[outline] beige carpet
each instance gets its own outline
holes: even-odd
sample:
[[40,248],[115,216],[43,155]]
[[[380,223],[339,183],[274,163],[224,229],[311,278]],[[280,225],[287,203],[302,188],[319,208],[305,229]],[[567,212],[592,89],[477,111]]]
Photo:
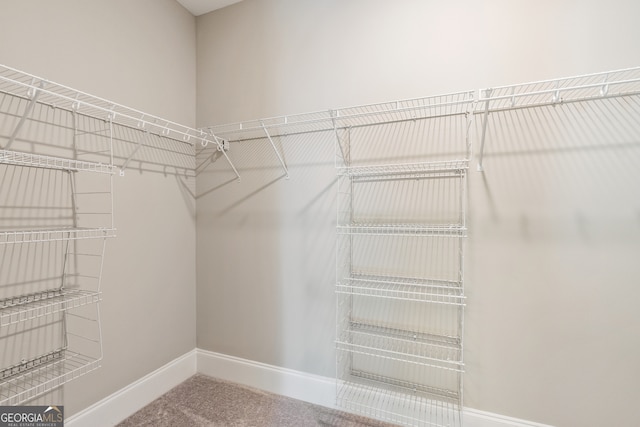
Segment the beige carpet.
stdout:
[[202,375],[195,375],[120,423],[117,427],[150,426],[156,427],[247,426],[301,427],[312,426],[359,427],[391,427],[391,424],[353,415],[232,383],[219,380]]

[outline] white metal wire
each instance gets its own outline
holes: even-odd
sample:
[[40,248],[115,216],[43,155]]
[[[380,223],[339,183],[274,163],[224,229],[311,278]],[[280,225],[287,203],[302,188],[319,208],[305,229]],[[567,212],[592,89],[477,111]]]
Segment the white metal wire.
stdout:
[[470,112],[475,99],[475,91],[465,91],[456,93],[365,105],[269,118],[206,127],[216,135],[230,141],[239,141],[253,139],[264,138],[265,129],[269,130],[271,137],[289,134],[325,131],[334,131],[339,128],[369,126],[408,120],[415,120],[464,114]]
[[463,173],[468,167],[468,159],[463,159],[459,160],[444,161],[379,165],[351,167],[346,166],[337,168],[338,176],[347,176],[355,178],[390,177],[394,179],[405,178],[420,178],[435,174],[452,173]]
[[89,304],[97,303],[101,298],[100,292],[80,289],[55,289],[47,291],[7,298],[0,301],[0,327],[9,325],[83,306]]
[[336,292],[340,294],[364,296],[441,304],[464,305],[465,298],[460,282],[454,281],[436,280],[416,278],[352,274],[351,278],[344,278],[337,283]]
[[42,357],[36,362],[25,362],[24,365],[33,364],[28,370],[21,371],[21,365],[13,368],[20,372],[0,381],[0,405],[18,405],[50,391],[66,383],[100,367],[100,360],[89,356],[64,349],[60,349]]
[[640,95],[640,67],[630,68],[563,78],[520,84],[481,89],[477,105],[477,112],[483,113],[483,119],[478,156],[478,170],[483,171],[483,159],[488,119],[489,114],[497,112],[523,108],[528,108],[582,102],[591,102],[605,99]]
[[63,170],[103,173],[111,174],[114,173],[114,167],[110,164],[92,162],[48,156],[26,153],[4,150],[0,150],[0,163],[13,165]]
[[116,237],[116,229],[112,228],[85,228],[69,229],[66,228],[62,229],[32,230],[0,231],[0,244],[37,243],[44,242],[73,240],[90,239],[111,238]]
[[337,225],[337,231],[339,235],[344,234],[354,235],[358,234],[363,235],[387,235],[410,236],[441,236],[445,237],[458,236],[465,237],[467,230],[465,226],[458,224],[444,224],[440,225],[420,224],[361,224],[355,223],[350,225]]

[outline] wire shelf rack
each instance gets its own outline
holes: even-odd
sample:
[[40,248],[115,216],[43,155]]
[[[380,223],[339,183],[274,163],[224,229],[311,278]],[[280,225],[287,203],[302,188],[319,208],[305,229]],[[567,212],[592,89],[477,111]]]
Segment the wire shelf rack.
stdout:
[[101,299],[101,292],[79,289],[56,289],[8,298],[0,300],[0,327],[9,325],[44,316],[99,302]]
[[0,150],[0,163],[13,165],[62,170],[73,171],[93,172],[110,174],[114,174],[114,166],[110,164],[83,161],[79,160],[61,158],[34,154],[4,150]]
[[381,327],[373,325],[352,322],[349,327],[344,329],[336,341],[338,351],[342,351],[398,361],[460,372],[463,372],[463,364],[460,340],[450,337],[436,336],[410,331]]
[[421,392],[421,387],[416,384],[407,383],[395,386],[391,386],[383,382],[371,381],[359,377],[357,381],[343,381],[338,386],[337,402],[340,406],[346,409],[361,413],[368,416],[386,421],[408,426],[427,426],[458,427],[462,425],[462,414],[457,398],[445,397],[436,394],[436,398],[431,398],[428,393]]
[[73,352],[66,349],[57,350],[0,371],[0,405],[18,405],[52,390],[68,382],[92,371],[100,367],[100,358],[94,358],[77,352]]
[[292,115],[267,118],[262,119],[207,127],[206,129],[216,135],[230,141],[238,141],[265,138],[265,129],[271,137],[285,135],[333,130],[343,128],[370,126],[395,122],[466,114],[472,111],[472,106],[475,101],[475,91],[464,91],[449,94],[372,104]]
[[345,278],[337,283],[336,292],[340,294],[354,295],[431,303],[451,305],[465,305],[465,296],[460,282],[456,281],[435,280],[416,278],[352,274],[350,278]]
[[432,176],[435,174],[451,173],[458,174],[464,173],[468,168],[469,163],[468,159],[461,159],[459,160],[413,163],[409,163],[386,165],[375,165],[367,166],[347,167],[343,166],[337,167],[338,176],[347,176],[353,179],[364,178],[391,177],[396,179],[407,178],[418,178]]
[[37,102],[55,107],[74,111],[92,117],[104,120],[110,120],[115,124],[141,129],[159,136],[192,144],[199,142],[209,143],[212,137],[203,131],[192,128],[149,114],[116,103],[39,77],[4,65],[0,65],[0,92],[28,99],[33,99],[37,98]]
[[482,111],[486,110],[490,111],[581,101],[586,101],[608,97],[614,97],[634,95],[640,94],[640,67],[631,68],[591,74],[512,85],[489,88],[480,90],[480,96],[478,100],[477,108]]
[[111,238],[116,237],[116,228],[64,228],[60,229],[24,230],[0,231],[0,244],[38,243],[45,242],[90,239]]
[[429,225],[425,224],[351,224],[349,225],[337,225],[337,233],[340,235],[386,235],[409,236],[431,236],[454,237],[465,237],[467,230],[466,226],[455,224]]

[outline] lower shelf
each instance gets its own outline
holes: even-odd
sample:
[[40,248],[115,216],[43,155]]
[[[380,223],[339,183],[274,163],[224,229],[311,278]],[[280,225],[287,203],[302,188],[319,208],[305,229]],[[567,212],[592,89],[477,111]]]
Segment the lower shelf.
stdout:
[[100,359],[93,358],[88,356],[63,349],[55,351],[12,367],[0,371],[0,406],[9,405],[18,405],[50,391],[68,382],[100,367]]
[[419,392],[412,392],[409,384],[405,387],[386,384],[381,385],[378,381],[369,381],[365,379],[357,379],[357,381],[350,381],[338,382],[337,405],[349,411],[356,412],[369,417],[409,426],[456,427],[462,426],[462,419],[461,408],[456,400],[439,398],[434,400]]
[[352,323],[348,328],[340,332],[336,341],[336,350],[384,359],[388,359],[452,371],[463,372],[464,366],[462,359],[462,350],[459,339],[421,334],[389,328],[385,328],[362,324]]
[[56,289],[25,295],[0,300],[0,327],[67,310],[82,306],[88,304],[100,302],[101,295],[99,292],[76,289]]

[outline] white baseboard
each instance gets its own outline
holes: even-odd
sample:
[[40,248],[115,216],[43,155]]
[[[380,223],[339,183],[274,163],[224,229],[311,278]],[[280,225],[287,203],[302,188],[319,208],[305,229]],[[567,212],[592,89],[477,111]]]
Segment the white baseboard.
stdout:
[[[278,367],[209,351],[197,349],[197,367],[198,373],[260,389],[327,407],[335,408],[336,384],[334,379]],[[551,426],[469,408],[464,408],[464,427],[553,427]]]
[[[335,409],[336,384],[334,379],[275,366],[200,349],[196,349],[182,356],[80,412],[65,420],[66,427],[108,427],[113,426],[188,378],[197,373],[237,383]],[[551,426],[468,408],[464,408],[464,427],[553,427]]]
[[196,373],[196,350],[194,349],[118,391],[65,420],[65,427],[111,427],[118,423]]

